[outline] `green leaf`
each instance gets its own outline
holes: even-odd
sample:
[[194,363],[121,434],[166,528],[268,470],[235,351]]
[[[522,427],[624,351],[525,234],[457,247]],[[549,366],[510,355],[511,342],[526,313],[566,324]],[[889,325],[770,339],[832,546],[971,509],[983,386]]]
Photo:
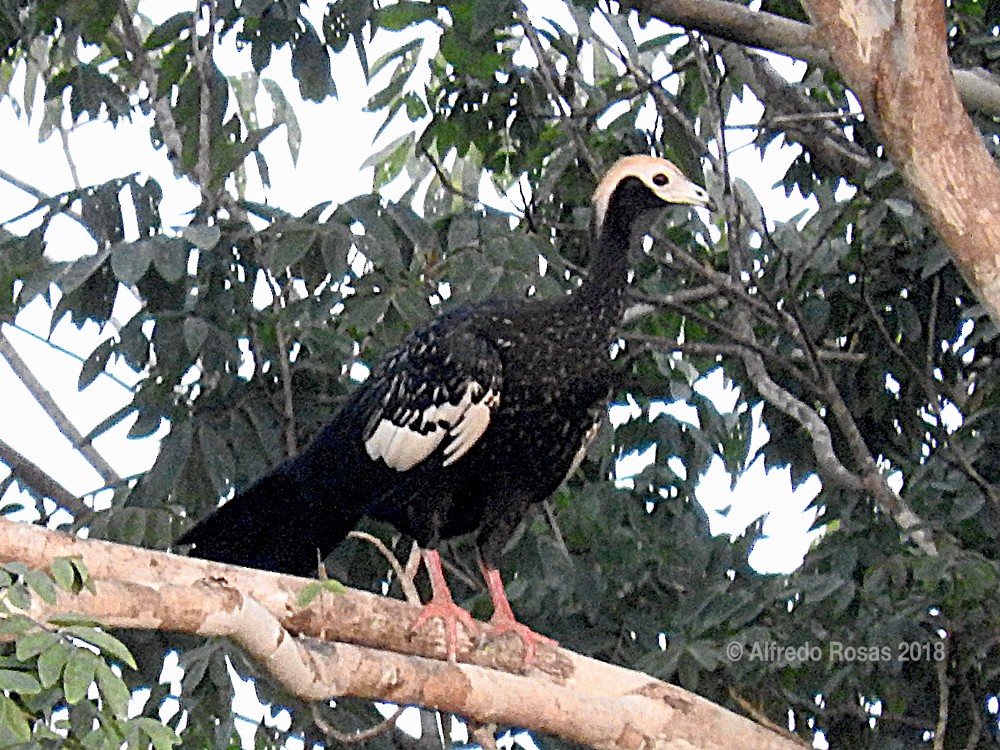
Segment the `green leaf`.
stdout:
[[25,695],[31,695],[40,692],[42,688],[38,680],[34,675],[24,671],[5,669],[0,668],[0,691],[5,693],[13,692]]
[[96,670],[99,660],[97,656],[85,649],[77,649],[72,652],[65,666],[63,673],[63,685],[66,702],[73,705],[86,698],[90,686],[94,680]]
[[71,593],[77,593],[90,582],[86,567],[81,558],[77,557],[58,557],[53,559],[51,566],[51,572],[56,585],[60,588]]
[[131,692],[121,677],[115,674],[111,668],[103,662],[98,662],[95,673],[99,690],[108,707],[117,719],[126,719],[128,715],[128,708]]
[[912,217],[914,213],[914,207],[909,201],[893,198],[886,198],[885,203],[900,219],[908,219]]
[[334,579],[327,579],[312,582],[306,585],[300,590],[296,600],[298,606],[304,608],[309,606],[321,593],[330,593],[336,595],[342,595],[348,590],[346,586],[340,582]]
[[152,718],[143,716],[139,716],[131,721],[138,725],[149,738],[153,744],[155,750],[169,750],[176,745],[181,744],[181,740],[173,730]]
[[24,582],[48,604],[56,604],[56,588],[50,577],[46,574],[39,570],[29,570],[24,572]]
[[31,736],[31,730],[23,711],[15,702],[5,695],[0,695],[0,741],[5,747],[30,741]]
[[56,584],[65,591],[73,591],[76,575],[75,568],[68,558],[62,557],[58,557],[53,559],[51,567],[52,574]]
[[64,627],[62,633],[85,641],[99,648],[106,656],[122,662],[133,669],[137,668],[136,661],[126,646],[119,640],[105,631],[92,627],[77,625]]
[[25,661],[45,651],[54,645],[60,642],[60,637],[55,633],[44,630],[37,631],[28,633],[18,639],[16,643],[16,651],[17,659],[21,661]]
[[154,50],[177,40],[181,33],[192,28],[193,14],[190,10],[173,15],[149,33],[143,43],[144,50]]
[[60,627],[80,625],[88,627],[95,627],[99,624],[95,622],[94,617],[75,612],[64,612],[46,618],[46,623],[55,626]]
[[56,684],[62,675],[63,669],[71,653],[71,648],[61,641],[40,654],[37,661],[37,668],[39,680],[42,686],[47,689]]
[[185,275],[190,249],[188,242],[183,239],[174,237],[167,237],[160,235],[145,241],[149,248],[148,252],[157,271],[164,280],[172,284],[177,282]]
[[302,260],[309,251],[316,236],[315,230],[289,230],[281,233],[277,240],[272,243],[269,249],[267,265],[274,273],[278,274]]
[[[410,26],[424,21],[436,19],[438,10],[436,4],[423,2],[414,2],[410,0],[400,0],[400,1],[377,9],[372,17],[373,24],[387,30],[394,31],[400,31]],[[372,75],[376,75],[375,66],[372,66]]]

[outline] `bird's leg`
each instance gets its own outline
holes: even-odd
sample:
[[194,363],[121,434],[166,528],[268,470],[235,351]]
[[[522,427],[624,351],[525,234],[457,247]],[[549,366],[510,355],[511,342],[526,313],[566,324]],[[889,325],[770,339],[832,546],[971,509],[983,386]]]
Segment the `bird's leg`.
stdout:
[[457,662],[457,623],[461,622],[472,635],[476,632],[476,623],[470,613],[457,605],[453,599],[442,569],[440,557],[438,551],[425,549],[422,554],[431,581],[432,598],[423,608],[411,627],[412,631],[423,626],[431,618],[441,618],[445,630],[447,660]]
[[516,620],[506,594],[504,585],[498,570],[487,565],[484,561],[480,559],[480,565],[493,605],[494,611],[490,621],[495,633],[514,632],[524,644],[525,650],[523,663],[524,667],[530,666],[534,660],[537,644],[542,643],[554,646],[558,645],[557,641],[537,633]]

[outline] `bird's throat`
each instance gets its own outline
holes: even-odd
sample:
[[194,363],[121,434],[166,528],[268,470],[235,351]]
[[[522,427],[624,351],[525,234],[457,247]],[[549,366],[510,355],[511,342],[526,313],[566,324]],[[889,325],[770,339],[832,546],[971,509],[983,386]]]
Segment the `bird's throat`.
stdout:
[[609,323],[617,323],[621,314],[629,267],[629,249],[632,230],[631,222],[617,222],[609,217],[609,222],[601,230],[594,242],[587,279],[577,294],[582,303],[600,308],[603,315],[609,315]]

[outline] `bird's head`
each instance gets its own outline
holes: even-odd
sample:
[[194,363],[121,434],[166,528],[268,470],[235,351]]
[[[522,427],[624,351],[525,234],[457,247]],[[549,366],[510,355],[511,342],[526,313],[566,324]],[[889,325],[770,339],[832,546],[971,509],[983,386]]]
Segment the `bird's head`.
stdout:
[[624,220],[630,221],[642,212],[672,204],[685,204],[706,207],[713,211],[715,205],[707,191],[690,180],[671,162],[662,158],[645,155],[633,155],[622,158],[611,167],[600,181],[593,195],[594,222],[595,234],[601,231],[610,212],[621,213]]

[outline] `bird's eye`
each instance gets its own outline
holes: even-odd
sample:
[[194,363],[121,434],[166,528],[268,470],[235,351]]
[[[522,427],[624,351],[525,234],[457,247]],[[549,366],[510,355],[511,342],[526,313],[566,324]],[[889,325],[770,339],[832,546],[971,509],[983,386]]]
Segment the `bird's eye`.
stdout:
[[658,173],[652,177],[652,181],[656,186],[661,187],[666,186],[669,182],[669,178],[666,174],[662,173]]

